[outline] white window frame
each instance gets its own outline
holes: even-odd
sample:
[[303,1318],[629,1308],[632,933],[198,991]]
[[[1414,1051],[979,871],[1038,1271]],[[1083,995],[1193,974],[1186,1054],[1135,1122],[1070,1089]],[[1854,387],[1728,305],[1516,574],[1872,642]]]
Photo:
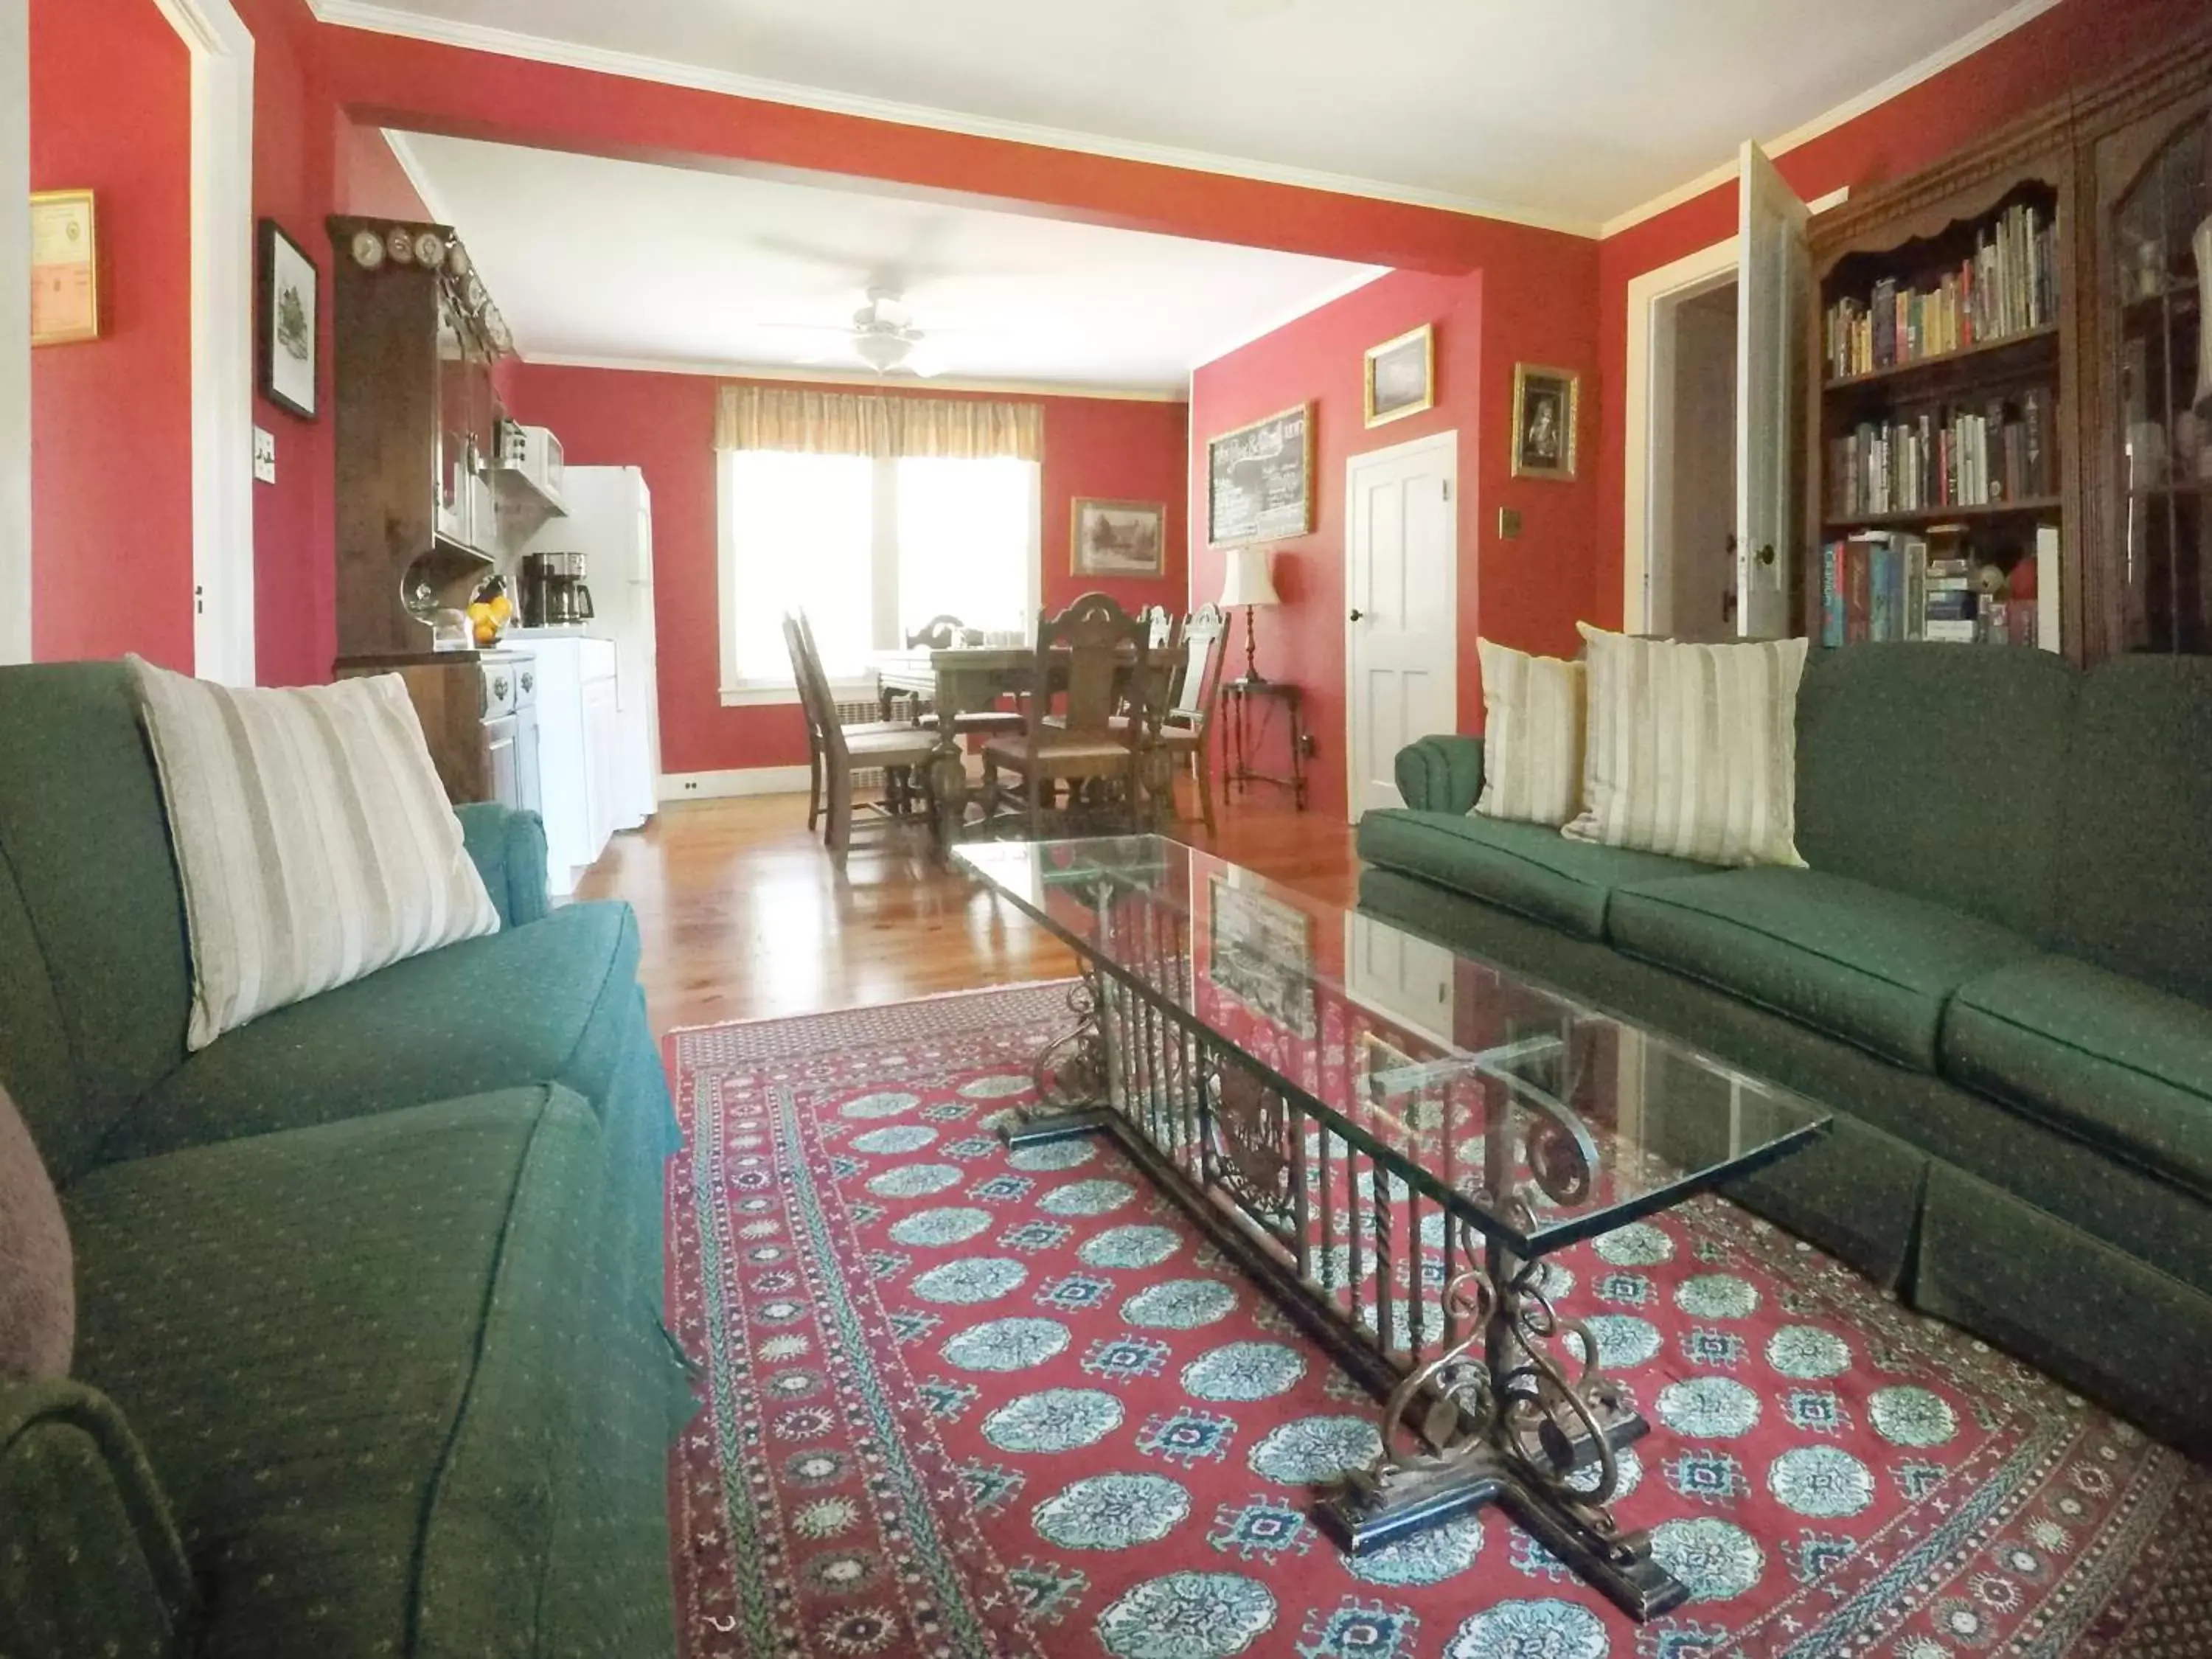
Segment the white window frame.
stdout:
[[[787,705],[798,702],[797,689],[790,674],[748,678],[738,673],[737,657],[738,556],[729,452],[718,452],[715,458],[717,501],[717,611],[720,659],[720,700],[722,707]],[[896,648],[898,629],[896,576],[898,556],[895,458],[878,458],[874,464],[872,487],[874,540],[872,553],[875,606],[874,629],[880,648]],[[1028,551],[1024,615],[1034,617],[1040,607],[1042,579],[1042,462],[1030,462],[1028,468]],[[839,702],[872,700],[878,694],[875,678],[832,681],[832,696]]]

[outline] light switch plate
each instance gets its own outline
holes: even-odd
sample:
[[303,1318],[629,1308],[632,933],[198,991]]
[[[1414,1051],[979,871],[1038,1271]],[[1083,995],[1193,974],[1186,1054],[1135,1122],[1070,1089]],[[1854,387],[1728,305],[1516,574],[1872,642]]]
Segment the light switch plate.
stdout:
[[253,476],[258,482],[273,484],[276,481],[276,441],[273,434],[256,426],[253,432]]
[[1500,539],[1508,540],[1517,538],[1522,532],[1522,514],[1518,509],[1509,507],[1500,507],[1498,516],[1498,533]]

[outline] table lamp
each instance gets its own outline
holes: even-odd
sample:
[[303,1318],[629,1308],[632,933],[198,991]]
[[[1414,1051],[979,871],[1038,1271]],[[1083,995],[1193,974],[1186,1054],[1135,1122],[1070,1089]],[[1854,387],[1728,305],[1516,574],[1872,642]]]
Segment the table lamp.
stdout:
[[1226,576],[1220,602],[1225,611],[1242,606],[1246,609],[1246,683],[1257,683],[1263,680],[1255,667],[1255,609],[1260,606],[1273,606],[1281,603],[1272,580],[1270,549],[1257,544],[1236,547],[1229,551]]

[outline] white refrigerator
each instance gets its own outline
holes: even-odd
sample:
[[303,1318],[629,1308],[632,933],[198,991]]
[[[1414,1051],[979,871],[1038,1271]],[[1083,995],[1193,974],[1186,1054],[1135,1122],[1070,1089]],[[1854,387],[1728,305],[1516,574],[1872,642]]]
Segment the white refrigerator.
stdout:
[[[660,769],[650,492],[636,467],[568,467],[562,489],[567,516],[549,520],[526,544],[524,551],[583,553],[594,617],[586,623],[555,629],[512,630],[507,637],[516,647],[540,654],[543,687],[556,695],[540,703],[541,787],[556,892],[570,890],[576,873],[597,860],[611,832],[641,827],[657,811]],[[613,657],[611,684],[601,677],[609,645]]]

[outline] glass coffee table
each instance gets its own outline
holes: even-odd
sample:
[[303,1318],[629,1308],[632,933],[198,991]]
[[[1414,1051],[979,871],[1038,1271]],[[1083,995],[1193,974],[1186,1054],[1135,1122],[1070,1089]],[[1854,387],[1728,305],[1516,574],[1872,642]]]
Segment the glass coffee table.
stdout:
[[1036,1059],[1039,1102],[1003,1131],[1012,1146],[1106,1132],[1264,1289],[1381,1400],[1381,1455],[1322,1492],[1316,1519],[1354,1555],[1495,1502],[1570,1568],[1639,1620],[1667,1612],[1687,1592],[1613,1516],[1622,1449],[1648,1432],[1585,1327],[1553,1305],[1547,1258],[1800,1150],[1827,1130],[1821,1109],[1655,1033],[1603,1015],[1373,918],[1304,896],[1206,853],[1158,836],[958,847],[955,859],[1078,953],[1067,1030]]

